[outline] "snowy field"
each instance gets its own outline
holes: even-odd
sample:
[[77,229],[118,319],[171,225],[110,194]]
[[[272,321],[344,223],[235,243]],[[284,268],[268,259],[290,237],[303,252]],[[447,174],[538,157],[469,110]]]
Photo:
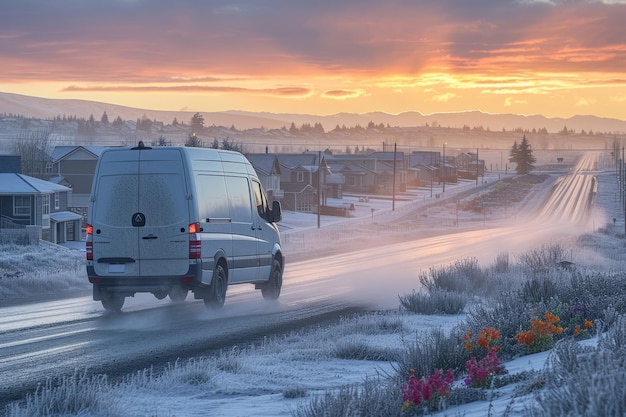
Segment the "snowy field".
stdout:
[[[418,314],[399,308],[348,318],[330,327],[306,329],[263,341],[253,346],[237,346],[216,356],[172,363],[166,373],[156,374],[149,370],[127,376],[123,382],[112,384],[104,377],[85,377],[79,369],[74,377],[59,380],[42,381],[43,388],[20,403],[16,403],[6,411],[9,417],[54,415],[75,416],[277,416],[319,416],[380,415],[363,411],[363,404],[371,400],[350,392],[349,387],[363,387],[371,384],[382,386],[409,363],[406,352],[416,352],[423,342],[439,330],[447,335],[464,332],[472,327],[472,308],[490,308],[492,300],[474,294],[459,314]],[[503,362],[510,384],[484,389],[473,401],[459,405],[447,405],[446,409],[431,415],[471,417],[550,415],[537,411],[541,378],[515,380],[514,375],[538,374],[560,357],[552,349],[532,354],[520,351]],[[623,218],[616,197],[615,175],[603,174],[600,178],[592,232],[577,240],[577,267],[585,274],[609,273],[613,271],[596,271],[597,265],[609,265],[616,272],[624,268]],[[316,229],[317,216],[286,213],[281,227],[285,236],[310,228]],[[603,325],[601,317],[596,317],[585,338],[575,339],[580,346],[595,346],[606,342],[599,333]],[[525,259],[512,254],[506,273],[511,281],[524,282],[531,275],[520,260],[515,266],[513,259]],[[390,201],[370,201],[368,206],[357,207],[361,219],[366,218],[373,207],[379,216],[390,208]],[[626,395],[624,384],[617,391],[605,393],[609,402],[620,396],[623,403]],[[69,281],[83,279],[78,265],[75,272],[58,272]],[[461,372],[455,379],[452,390],[465,388]],[[413,415],[410,410],[401,413],[402,401],[398,400],[397,412],[382,415]],[[494,259],[494,265],[480,265],[483,271],[495,269],[503,263]],[[323,216],[322,225],[347,220]],[[555,271],[549,277],[563,277],[564,271]],[[50,252],[44,263],[51,262],[55,255]],[[614,224],[606,220],[614,217],[622,219]],[[585,415],[620,415],[612,412],[596,414]],[[594,264],[593,270],[585,267],[585,263]],[[461,192],[450,187],[446,192]],[[324,404],[327,412],[318,412]],[[331,406],[333,401],[344,404]],[[421,285],[416,276],[416,288]],[[410,374],[405,373],[405,383]]]

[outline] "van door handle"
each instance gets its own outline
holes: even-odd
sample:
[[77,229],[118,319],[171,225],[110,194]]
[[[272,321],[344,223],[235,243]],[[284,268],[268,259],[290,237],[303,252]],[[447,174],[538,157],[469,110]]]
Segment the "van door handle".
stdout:
[[142,239],[147,240],[157,239],[158,237],[151,234],[143,237],[142,238]]

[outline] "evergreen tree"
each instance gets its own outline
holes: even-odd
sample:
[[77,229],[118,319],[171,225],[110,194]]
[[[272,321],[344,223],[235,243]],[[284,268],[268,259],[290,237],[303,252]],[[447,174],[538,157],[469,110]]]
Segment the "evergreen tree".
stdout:
[[203,144],[200,138],[197,137],[196,134],[192,133],[188,137],[184,145],[184,146],[189,147],[203,147]]
[[195,113],[191,119],[190,123],[191,125],[191,132],[196,135],[202,133],[202,130],[204,126],[204,117],[199,113]]
[[510,155],[509,162],[513,162],[517,165],[516,172],[521,175],[530,173],[535,167],[534,164],[537,161],[533,154],[532,149],[525,135],[524,135],[522,140],[519,146],[516,141],[515,141],[511,150]]

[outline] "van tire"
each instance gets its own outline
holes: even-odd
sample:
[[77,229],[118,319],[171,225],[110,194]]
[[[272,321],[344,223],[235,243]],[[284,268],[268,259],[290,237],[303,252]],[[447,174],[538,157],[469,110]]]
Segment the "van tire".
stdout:
[[101,302],[103,307],[106,311],[113,312],[119,312],[122,308],[125,300],[124,296],[111,293],[107,291],[101,291]]
[[227,286],[227,275],[225,270],[221,264],[218,264],[215,269],[213,275],[213,279],[210,288],[208,297],[204,298],[204,302],[206,307],[213,309],[218,309],[224,306],[225,301]]
[[265,286],[261,288],[262,295],[264,299],[269,300],[276,300],[279,298],[282,286],[282,277],[283,273],[281,263],[277,259],[273,259],[273,265],[272,270],[269,281]]

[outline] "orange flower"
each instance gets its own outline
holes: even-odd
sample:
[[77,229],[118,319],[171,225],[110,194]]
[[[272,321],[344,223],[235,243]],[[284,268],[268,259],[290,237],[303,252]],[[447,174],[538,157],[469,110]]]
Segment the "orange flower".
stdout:
[[500,330],[493,328],[484,328],[478,338],[476,343],[481,347],[487,350],[491,350],[491,343],[499,341],[500,335]]
[[521,332],[516,335],[516,340],[519,342],[517,343],[529,345],[535,340],[535,335],[533,331],[529,330],[530,331]]
[[574,334],[578,336],[578,334],[579,336],[581,331],[580,328],[581,326],[580,325],[576,325],[574,330]]
[[560,321],[559,317],[553,314],[553,313],[549,311],[544,314],[544,319],[549,322],[552,323],[557,323]]
[[593,326],[593,322],[590,320],[585,320],[584,323],[585,328],[589,329],[590,328]]

